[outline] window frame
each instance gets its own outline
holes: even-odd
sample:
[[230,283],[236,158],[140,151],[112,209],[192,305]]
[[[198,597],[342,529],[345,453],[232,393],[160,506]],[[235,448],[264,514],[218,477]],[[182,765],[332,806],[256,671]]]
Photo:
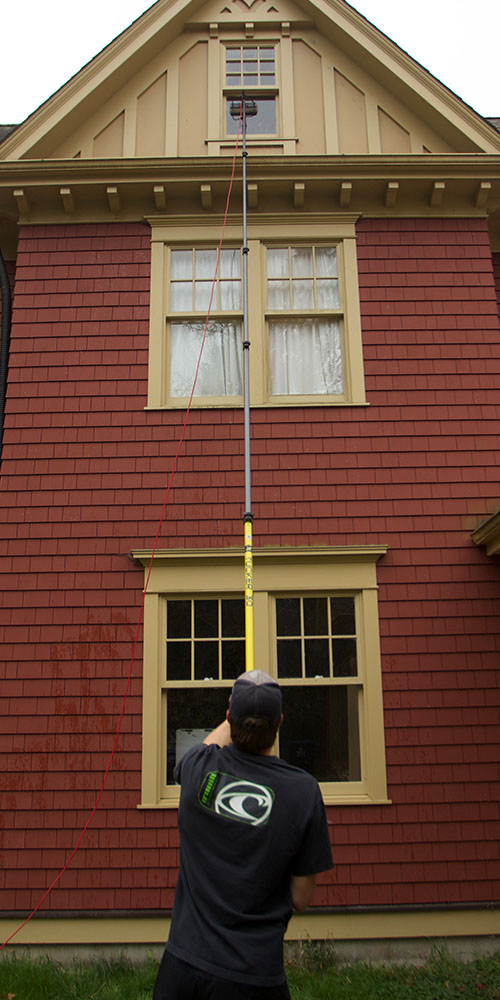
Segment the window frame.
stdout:
[[[276,645],[273,621],[275,597],[290,594],[290,578],[300,581],[293,594],[355,595],[358,634],[359,675],[355,678],[306,678],[304,686],[354,686],[359,688],[358,698],[361,781],[322,782],[320,786],[326,804],[378,804],[387,802],[381,668],[377,600],[376,563],[387,551],[386,545],[319,548],[264,549],[254,551],[255,661],[276,676]],[[165,598],[243,597],[243,550],[169,550],[155,553],[144,608],[143,729],[142,792],[140,808],[177,807],[180,788],[164,783],[166,752],[165,703],[169,686],[165,678]],[[151,552],[141,550],[132,553],[132,557],[143,565],[148,574]],[[204,688],[201,681],[171,681],[171,688]],[[215,680],[209,686],[231,689],[232,681]],[[280,679],[280,686],[302,686],[295,680]],[[213,719],[214,728],[221,720]]]
[[[313,404],[320,398],[326,404],[346,402],[348,396],[345,366],[346,351],[345,318],[345,278],[343,241],[322,241],[297,240],[284,246],[284,241],[268,241],[262,246],[263,260],[264,315],[266,328],[265,347],[268,366],[267,383],[267,395],[270,405],[290,405],[290,401],[297,400],[300,405]],[[301,393],[271,393],[272,374],[271,369],[271,324],[306,319],[319,320],[333,320],[339,322],[339,336],[342,361],[342,373],[343,391],[338,393],[309,394]],[[317,276],[315,263],[312,276],[314,285],[315,304],[312,308],[297,309],[291,305],[285,309],[270,308],[268,300],[269,278],[267,263],[267,250],[272,249],[286,249],[288,253],[299,247],[316,249],[330,246],[336,248],[337,282],[339,304],[337,308],[320,309],[317,304],[316,286]],[[292,297],[294,278],[291,270],[288,279]]]
[[[367,405],[365,391],[355,226],[358,216],[333,213],[319,223],[316,216],[287,216],[281,222],[270,216],[248,220],[248,315],[251,344],[249,354],[251,407],[338,406]],[[266,301],[266,248],[279,245],[296,246],[333,246],[337,248],[340,299],[342,304],[341,334],[344,389],[342,394],[295,395],[270,396],[268,319],[271,314]],[[169,323],[172,318],[168,298],[169,250],[217,246],[223,220],[209,220],[205,217],[194,222],[179,218],[168,220],[158,217],[148,220],[151,226],[151,281],[148,392],[147,409],[165,409],[186,408],[187,397],[168,397],[169,367]],[[244,404],[241,396],[194,396],[192,406],[197,407],[240,407]],[[241,246],[241,227],[233,223],[228,223],[223,248]],[[229,321],[233,313],[219,313]],[[201,314],[193,314],[198,320]]]
[[[228,140],[235,140],[236,130],[230,132],[227,127],[227,106],[228,100],[235,99],[244,93],[247,98],[257,100],[269,97],[274,98],[275,106],[275,132],[255,132],[247,130],[247,142],[259,142],[278,139],[282,134],[282,125],[280,111],[280,45],[277,39],[260,39],[249,39],[237,41],[224,40],[221,45],[222,61],[222,110],[223,121],[221,134]],[[249,49],[274,49],[274,84],[247,84],[242,83],[236,86],[227,83],[227,53],[230,48]],[[257,59],[258,74],[260,77],[260,59]],[[240,64],[243,66],[243,56]]]
[[[217,252],[218,248],[198,240],[193,246],[179,245],[168,245],[166,255],[166,333],[166,348],[167,360],[165,371],[168,388],[170,388],[171,369],[170,365],[171,347],[171,329],[174,324],[181,324],[186,321],[204,328],[207,312],[194,309],[197,279],[194,271],[191,279],[193,310],[172,310],[172,297],[173,283],[171,275],[172,251],[207,249]],[[232,324],[239,328],[242,341],[243,321],[243,260],[240,252],[240,272],[239,276],[241,308],[232,310],[217,308],[222,281],[219,268],[214,288],[213,304],[208,325],[217,323]],[[199,394],[193,397],[193,405],[202,406],[212,406],[214,400],[224,400],[226,405],[242,405],[243,397],[242,393],[220,396],[209,396]],[[189,401],[189,394],[185,396],[172,396],[168,395],[172,406],[186,407]],[[231,243],[230,247],[226,243],[222,250],[228,249],[240,251],[241,248]]]

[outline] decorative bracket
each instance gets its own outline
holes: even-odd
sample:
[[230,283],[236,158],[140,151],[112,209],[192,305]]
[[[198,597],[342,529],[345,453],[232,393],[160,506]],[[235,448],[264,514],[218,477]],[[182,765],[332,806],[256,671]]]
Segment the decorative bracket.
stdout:
[[117,186],[107,186],[106,191],[107,197],[110,210],[113,214],[118,214],[120,210],[120,198]]

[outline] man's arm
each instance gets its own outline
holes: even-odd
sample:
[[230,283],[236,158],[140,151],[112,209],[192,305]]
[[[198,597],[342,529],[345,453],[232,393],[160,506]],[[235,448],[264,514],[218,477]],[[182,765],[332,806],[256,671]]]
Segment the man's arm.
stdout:
[[305,876],[291,876],[290,888],[293,906],[299,912],[304,912],[310,904],[314,893],[316,882],[316,875],[313,874]]
[[226,720],[213,730],[203,741],[203,743],[208,745],[212,744],[216,744],[221,747],[227,746],[231,743],[230,728],[229,722]]

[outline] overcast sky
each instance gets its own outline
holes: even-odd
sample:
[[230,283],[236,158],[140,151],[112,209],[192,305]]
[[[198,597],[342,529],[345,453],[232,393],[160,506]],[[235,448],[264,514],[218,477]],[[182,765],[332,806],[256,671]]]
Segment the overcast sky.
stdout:
[[[115,37],[152,4],[146,0],[87,0],[75,7],[65,0],[0,0],[2,5],[1,26],[2,48],[0,60],[0,124],[16,124],[21,122]],[[500,0],[477,0],[472,6],[469,0],[418,0],[415,5],[406,0],[355,0],[353,6],[483,116],[500,117],[500,85],[499,62],[500,34]]]

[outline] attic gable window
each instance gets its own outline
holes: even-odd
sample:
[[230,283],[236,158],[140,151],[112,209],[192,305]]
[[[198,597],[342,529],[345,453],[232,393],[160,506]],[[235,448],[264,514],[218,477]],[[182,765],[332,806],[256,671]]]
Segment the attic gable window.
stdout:
[[247,119],[247,135],[275,135],[277,130],[276,99],[277,95],[276,80],[276,58],[274,45],[254,45],[228,46],[225,51],[226,132],[229,136],[237,133],[238,121],[232,118],[230,112],[231,102],[244,91],[246,95],[252,98],[257,103],[257,115]]

